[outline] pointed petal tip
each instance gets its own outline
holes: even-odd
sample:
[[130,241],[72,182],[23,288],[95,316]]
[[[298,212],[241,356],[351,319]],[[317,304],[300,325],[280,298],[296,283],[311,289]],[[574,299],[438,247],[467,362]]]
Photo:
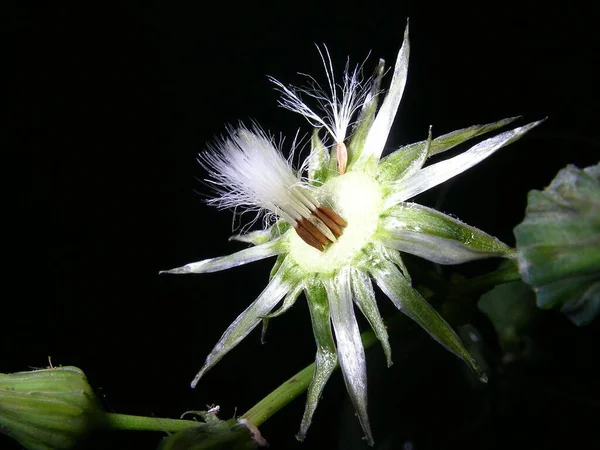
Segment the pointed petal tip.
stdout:
[[204,365],[196,375],[190,384],[191,389],[192,388],[196,388],[197,385],[208,369],[206,362]]
[[[481,370],[478,366],[474,366],[474,369],[478,378],[479,378],[479,381],[483,383],[488,383],[489,379],[487,374]],[[475,364],[474,362],[471,364]]]
[[487,374],[480,368],[475,359],[469,359],[471,360],[466,360],[466,361],[475,373],[481,383],[488,383],[489,379]]
[[187,266],[181,266],[183,267],[173,268],[175,269],[165,270],[159,271],[159,275],[170,274],[184,274],[191,273],[191,272]]

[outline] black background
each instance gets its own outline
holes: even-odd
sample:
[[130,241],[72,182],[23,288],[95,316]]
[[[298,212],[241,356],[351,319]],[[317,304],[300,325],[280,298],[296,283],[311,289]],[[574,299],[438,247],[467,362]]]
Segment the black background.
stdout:
[[[154,2],[21,4],[16,21],[16,61],[7,86],[8,100],[4,123],[10,140],[3,150],[3,216],[2,373],[46,366],[49,354],[53,363],[82,367],[107,409],[121,413],[176,417],[183,412],[219,403],[224,418],[243,412],[315,357],[307,308],[301,300],[289,313],[271,323],[266,345],[260,346],[258,333],[253,333],[191,390],[189,382],[224,329],[264,287],[272,261],[203,276],[157,276],[159,270],[235,251],[241,244],[229,243],[233,215],[203,204],[203,174],[195,155],[230,124],[254,119],[272,133],[292,136],[299,129],[310,131],[303,119],[276,106],[278,96],[266,75],[295,85],[304,81],[296,72],[324,75],[314,43],[326,43],[340,74],[347,56],[359,64],[370,51],[367,74],[380,56],[393,65],[407,20],[410,16],[411,60],[406,92],[387,146],[391,148],[425,138],[430,123],[435,134],[520,114],[524,123],[548,116],[542,127],[449,183],[441,208],[513,245],[512,228],[523,219],[527,190],[545,187],[559,169],[570,162],[582,166],[598,163],[598,58],[600,47],[592,11],[584,9],[584,2],[508,1],[502,2],[420,2],[244,3]],[[382,409],[403,436],[387,442],[375,424],[375,440],[398,449],[408,440],[416,448],[505,448],[525,444],[530,448],[593,448],[588,442],[598,418],[598,392],[584,391],[584,400],[566,400],[516,389],[518,399],[483,427],[456,435],[448,422],[464,416],[466,425],[477,413],[448,380],[446,366],[455,367],[453,358],[424,341],[425,349],[400,357],[389,377],[402,376],[407,400]],[[358,422],[340,428],[340,405],[347,400],[339,373],[329,383],[305,444],[294,441],[305,400],[296,400],[260,428],[274,448],[354,448],[337,440],[340,433],[357,433]],[[579,331],[557,316],[550,347],[557,352],[556,360],[539,374],[561,376],[555,387],[585,383],[596,355],[584,351],[597,336],[598,323]],[[84,448],[155,448],[160,434],[124,433],[94,434]],[[374,377],[386,377],[378,349],[368,353]],[[433,206],[439,198],[439,189],[417,200]],[[17,448],[2,436],[1,448]]]

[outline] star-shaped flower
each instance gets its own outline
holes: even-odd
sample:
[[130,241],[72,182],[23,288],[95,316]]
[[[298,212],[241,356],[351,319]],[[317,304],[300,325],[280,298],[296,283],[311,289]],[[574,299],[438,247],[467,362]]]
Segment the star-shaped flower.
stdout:
[[[406,84],[409,50],[408,27],[394,68],[390,87],[379,107],[384,61],[380,61],[373,77],[363,83],[359,69],[345,72],[343,84],[336,83],[328,52],[324,58],[329,88],[323,91],[313,80],[310,90],[288,87],[273,79],[282,94],[281,105],[304,116],[316,128],[311,138],[311,151],[300,172],[296,171],[269,137],[257,127],[229,130],[229,135],[200,156],[200,162],[208,171],[217,195],[209,202],[221,208],[232,208],[266,213],[273,225],[233,238],[255,245],[231,255],[195,262],[167,272],[179,274],[215,272],[277,255],[269,283],[256,300],[234,320],[221,337],[192,383],[196,385],[204,374],[259,324],[287,311],[303,291],[308,302],[317,349],[315,369],[298,438],[304,438],[325,384],[338,363],[368,443],[374,444],[367,414],[367,386],[365,356],[355,315],[354,304],[368,320],[383,347],[389,367],[392,362],[386,327],[376,304],[373,281],[398,309],[414,320],[442,345],[467,363],[485,380],[471,357],[454,331],[411,285],[410,277],[402,261],[401,252],[411,253],[439,264],[456,264],[488,257],[515,258],[514,250],[495,238],[454,218],[408,200],[470,168],[502,147],[515,141],[541,122],[536,122],[503,132],[481,142],[455,157],[425,166],[427,159],[475,137],[507,125],[516,118],[469,127],[432,139],[430,130],[428,139],[401,148],[382,158],[385,145]],[[325,112],[320,116],[302,98],[313,99]],[[329,149],[318,135],[324,128],[326,142],[333,141]],[[282,299],[282,306],[273,312]]]

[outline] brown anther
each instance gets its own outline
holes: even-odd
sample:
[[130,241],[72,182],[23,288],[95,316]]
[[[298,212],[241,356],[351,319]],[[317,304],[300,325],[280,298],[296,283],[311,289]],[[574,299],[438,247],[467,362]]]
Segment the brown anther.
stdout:
[[336,212],[329,208],[325,206],[322,205],[318,207],[318,211],[319,210],[325,214],[334,221],[337,225],[341,227],[345,227],[347,226],[347,222],[336,213]]
[[298,226],[303,228],[309,232],[313,237],[323,245],[327,245],[330,241],[319,229],[308,220],[305,218],[303,218],[298,221]]
[[[294,227],[298,235],[304,242],[322,252],[325,246],[335,241],[334,234],[337,238],[342,235],[342,231],[340,227],[348,225],[339,215],[329,208],[320,206],[313,211],[314,216],[307,218],[300,218]],[[318,228],[324,226],[333,234],[328,234],[329,238]],[[313,223],[318,223],[318,227]]]
[[323,245],[315,238],[305,229],[298,224],[295,228],[297,234],[304,242],[320,251],[323,251]]
[[328,216],[319,209],[315,209],[314,214],[331,230],[336,237],[342,236],[342,232],[339,226]]

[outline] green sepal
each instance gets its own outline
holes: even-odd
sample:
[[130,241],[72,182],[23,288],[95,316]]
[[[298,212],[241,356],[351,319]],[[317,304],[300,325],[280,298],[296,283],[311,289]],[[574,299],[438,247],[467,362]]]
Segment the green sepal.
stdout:
[[580,326],[588,323],[600,313],[600,164],[582,170],[570,165],[560,171],[550,185],[543,191],[534,190],[529,193],[525,219],[514,230],[517,243],[519,268],[523,280],[536,290],[537,306],[543,308],[559,308],[576,324]]
[[272,268],[270,272],[269,279],[270,280],[272,280],[275,275],[276,275],[280,268],[286,258],[287,254],[283,253],[278,255],[273,267]]
[[[421,167],[427,158],[433,155],[441,153],[448,150],[473,138],[500,128],[518,119],[520,117],[512,117],[488,124],[480,125],[476,125],[466,128],[454,131],[439,137],[431,141],[431,145],[429,151],[425,151],[428,145],[428,139],[405,146],[382,158],[378,167],[377,177],[380,182],[389,182],[397,180],[405,176],[407,171],[414,170],[420,161]],[[422,155],[426,155],[424,160]]]
[[334,369],[336,368],[338,359],[330,322],[329,311],[329,303],[327,293],[322,283],[315,277],[308,281],[305,286],[305,293],[307,298],[317,350],[313,376],[307,392],[307,399],[305,409],[301,423],[300,430],[296,436],[299,441],[303,441],[305,437],[323,390]]
[[319,137],[319,129],[315,127],[311,139],[311,152],[308,158],[308,178],[311,185],[319,186],[326,182],[329,177],[329,174],[333,173],[330,166],[330,157],[329,152]]

